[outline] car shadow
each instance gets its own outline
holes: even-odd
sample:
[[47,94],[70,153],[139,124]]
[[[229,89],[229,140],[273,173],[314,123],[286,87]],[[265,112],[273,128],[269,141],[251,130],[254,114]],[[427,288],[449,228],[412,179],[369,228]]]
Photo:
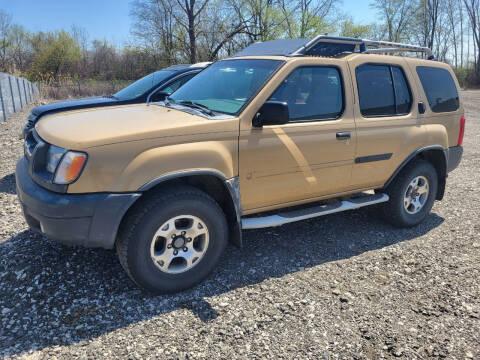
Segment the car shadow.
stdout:
[[239,288],[247,287],[271,278],[280,278],[288,274],[371,251],[420,237],[438,226],[445,220],[433,213],[419,226],[409,229],[396,229],[378,220],[374,209],[365,209],[358,210],[290,224],[277,228],[244,231],[245,246],[241,249],[232,246],[228,247],[219,265],[210,277],[194,288],[178,294],[157,296],[143,292],[130,281],[119,264],[114,251],[66,247],[26,230],[15,235],[0,245],[0,317],[2,326],[0,330],[0,356],[18,355],[56,345],[69,345],[84,340],[92,339],[107,333],[181,309],[187,309],[204,324],[221,316],[208,302],[208,298]]
[[8,175],[7,175],[0,179],[0,193],[15,194],[16,194],[16,185],[15,174],[13,173]]

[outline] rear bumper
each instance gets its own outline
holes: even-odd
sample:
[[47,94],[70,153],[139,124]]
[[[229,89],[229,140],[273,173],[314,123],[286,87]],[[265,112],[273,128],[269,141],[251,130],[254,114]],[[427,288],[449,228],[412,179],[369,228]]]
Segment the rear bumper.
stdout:
[[449,147],[447,154],[448,154],[447,161],[447,172],[450,172],[457,168],[461,161],[461,160],[463,153],[463,147],[461,146],[452,146],[454,147]]
[[27,222],[31,229],[61,243],[91,247],[113,248],[119,225],[128,208],[142,195],[138,193],[118,194],[105,193],[83,194],[62,194],[53,192],[41,187],[32,180],[28,172],[28,163],[25,157],[17,163],[16,174],[17,193]]

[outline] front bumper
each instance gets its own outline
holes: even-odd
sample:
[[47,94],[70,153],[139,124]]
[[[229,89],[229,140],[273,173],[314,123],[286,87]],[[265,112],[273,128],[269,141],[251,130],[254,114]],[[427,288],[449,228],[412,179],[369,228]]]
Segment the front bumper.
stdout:
[[23,157],[17,164],[16,176],[17,193],[28,225],[33,231],[43,234],[52,239],[70,245],[76,245],[91,247],[113,248],[119,225],[128,208],[142,195],[138,193],[115,194],[109,193],[75,194],[61,194],[50,191],[36,184],[29,175],[27,158]]

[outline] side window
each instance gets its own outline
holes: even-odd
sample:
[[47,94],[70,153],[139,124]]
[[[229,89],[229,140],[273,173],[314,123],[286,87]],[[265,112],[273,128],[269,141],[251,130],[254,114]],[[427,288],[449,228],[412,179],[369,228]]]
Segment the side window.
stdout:
[[367,64],[357,67],[356,71],[356,75],[360,107],[361,114],[366,117],[385,116],[390,116],[408,114],[411,108],[412,103],[412,99],[408,84],[402,69],[396,66],[386,65]]
[[410,111],[412,103],[412,99],[408,85],[404,74],[401,68],[393,66],[391,68],[395,88],[396,100],[396,114],[408,114]]
[[459,107],[459,96],[454,82],[450,74],[447,70],[439,68],[418,66],[416,70],[422,84],[422,86],[427,97],[430,107],[433,112],[449,112],[457,110]]
[[269,100],[286,102],[288,104],[291,122],[300,121],[333,119],[337,118],[342,114],[344,106],[342,78],[339,71],[336,67],[322,66],[310,66],[295,69],[276,90]]
[[184,84],[187,82],[197,74],[190,74],[185,76],[184,76],[176,80],[171,83],[166,87],[160,90],[162,93],[166,93],[171,94],[174,92]]

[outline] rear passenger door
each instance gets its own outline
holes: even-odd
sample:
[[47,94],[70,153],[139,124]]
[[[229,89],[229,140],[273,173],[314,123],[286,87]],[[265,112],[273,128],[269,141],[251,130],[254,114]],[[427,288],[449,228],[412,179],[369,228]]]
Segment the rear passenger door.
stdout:
[[356,99],[355,104],[355,118],[357,129],[357,146],[352,173],[352,185],[359,189],[381,187],[389,178],[404,159],[423,144],[425,131],[418,114],[418,103],[414,100],[419,98],[412,75],[404,59],[397,57],[385,56],[385,62],[379,61],[384,56],[374,55],[359,55],[349,61]]

